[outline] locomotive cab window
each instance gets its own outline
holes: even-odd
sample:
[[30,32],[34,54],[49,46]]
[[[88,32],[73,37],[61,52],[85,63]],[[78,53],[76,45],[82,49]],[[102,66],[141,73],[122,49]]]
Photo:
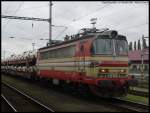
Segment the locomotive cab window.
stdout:
[[113,45],[111,37],[110,39],[108,35],[106,35],[100,36],[102,35],[98,36],[99,37],[94,40],[92,49],[91,49],[93,54],[112,54],[113,52]]
[[126,37],[118,35],[116,38],[112,38],[108,35],[100,35],[93,41],[93,45],[91,49],[91,53],[94,55],[100,55],[98,54],[105,55],[112,55],[114,53],[118,55],[127,55],[128,51],[128,43],[127,45]]
[[115,46],[116,54],[121,55],[127,55],[128,53],[128,44],[126,40],[126,37],[120,36],[117,37],[119,38],[115,40]]

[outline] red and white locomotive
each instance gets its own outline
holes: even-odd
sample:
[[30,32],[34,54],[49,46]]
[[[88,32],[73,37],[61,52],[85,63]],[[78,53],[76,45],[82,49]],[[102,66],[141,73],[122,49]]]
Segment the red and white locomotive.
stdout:
[[128,89],[132,81],[132,77],[128,73],[128,46],[126,37],[122,35],[118,34],[118,32],[114,30],[109,30],[107,29],[103,30],[99,30],[95,28],[91,29],[84,28],[86,29],[81,29],[81,32],[75,35],[71,36],[66,36],[64,41],[52,41],[51,45],[46,47],[41,48],[37,51],[36,55],[31,55],[29,54],[24,58],[19,57],[18,59],[8,60],[2,62],[2,71],[6,73],[17,74],[26,77],[34,79],[47,79],[51,80],[53,84],[60,85],[65,87],[69,86],[81,92],[85,93],[87,90],[97,95],[108,97],[122,96],[127,94]]

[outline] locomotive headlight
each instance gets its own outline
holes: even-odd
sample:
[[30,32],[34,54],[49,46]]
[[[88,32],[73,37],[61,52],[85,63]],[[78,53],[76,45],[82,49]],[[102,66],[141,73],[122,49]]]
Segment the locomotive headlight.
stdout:
[[103,72],[103,73],[107,71],[104,69],[102,69],[101,72]]
[[108,69],[100,69],[99,71],[100,73],[104,73],[108,72]]
[[123,73],[127,70],[124,69],[121,69],[120,72]]

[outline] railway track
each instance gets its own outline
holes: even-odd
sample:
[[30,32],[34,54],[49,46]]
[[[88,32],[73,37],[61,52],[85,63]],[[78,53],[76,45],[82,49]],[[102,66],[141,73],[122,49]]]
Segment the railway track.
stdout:
[[138,103],[131,101],[121,99],[117,98],[112,98],[111,101],[112,105],[114,105],[127,110],[134,112],[148,112],[149,110],[149,105],[145,105],[145,104]]
[[149,97],[149,92],[145,92],[133,90],[130,90],[129,93],[135,95],[146,97]]
[[138,103],[131,101],[118,98],[108,98],[98,97],[96,96],[95,98],[94,94],[90,99],[88,98],[85,100],[93,101],[97,103],[97,104],[102,103],[105,105],[110,106],[112,106],[120,111],[120,110],[126,112],[148,112],[149,110],[149,105],[145,105],[145,104]]
[[[142,104],[133,102],[131,101],[124,100],[117,98],[105,99],[107,98],[101,98],[94,96],[91,95],[90,99],[89,97],[85,98],[82,98],[82,96],[79,96],[79,98],[80,98],[83,100],[85,100],[89,102],[93,103],[93,102],[101,105],[103,102],[103,105],[109,106],[113,106],[117,109],[121,111],[130,112],[145,112],[149,111],[149,106],[147,105]],[[40,83],[36,84],[39,85],[39,84]]]
[[1,94],[1,104],[2,112],[17,112],[17,111],[12,105],[4,96],[4,95]]
[[31,111],[36,112],[55,112],[54,110],[50,108],[39,102],[31,97],[20,91],[14,87],[13,87],[6,83],[2,82],[2,95],[3,93],[2,98],[3,96],[6,102],[7,100],[7,102],[11,108],[12,108],[14,112],[33,112]]

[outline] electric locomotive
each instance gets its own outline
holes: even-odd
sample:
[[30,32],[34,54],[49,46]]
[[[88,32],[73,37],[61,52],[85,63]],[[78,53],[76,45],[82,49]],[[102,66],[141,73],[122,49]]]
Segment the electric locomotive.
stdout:
[[84,92],[87,88],[92,92],[98,95],[107,97],[120,96],[126,95],[130,84],[132,80],[131,76],[128,75],[128,47],[127,40],[125,36],[121,35],[116,31],[107,29],[99,30],[95,28],[90,29],[84,28],[78,34],[71,36],[66,36],[64,42],[60,42],[55,41],[55,43],[50,46],[41,48],[39,49],[37,59],[37,63],[36,65],[38,69],[37,76],[52,79],[53,84],[62,85],[66,84],[71,85]]
[[128,73],[128,45],[126,37],[122,35],[118,34],[118,32],[114,30],[104,29],[100,30],[95,28],[89,29],[91,28],[85,28],[81,29],[79,33],[71,36],[65,35],[64,41],[52,40],[49,46],[38,49],[36,55],[26,55],[25,57],[21,57],[17,60],[10,60],[2,62],[2,72],[8,72],[6,73],[16,74],[25,77],[35,79],[47,79],[51,81],[54,85],[59,85],[68,90],[77,91],[83,94],[87,94],[89,91],[97,95],[105,97],[113,97],[122,96],[126,95],[130,85],[133,81],[132,77]]

